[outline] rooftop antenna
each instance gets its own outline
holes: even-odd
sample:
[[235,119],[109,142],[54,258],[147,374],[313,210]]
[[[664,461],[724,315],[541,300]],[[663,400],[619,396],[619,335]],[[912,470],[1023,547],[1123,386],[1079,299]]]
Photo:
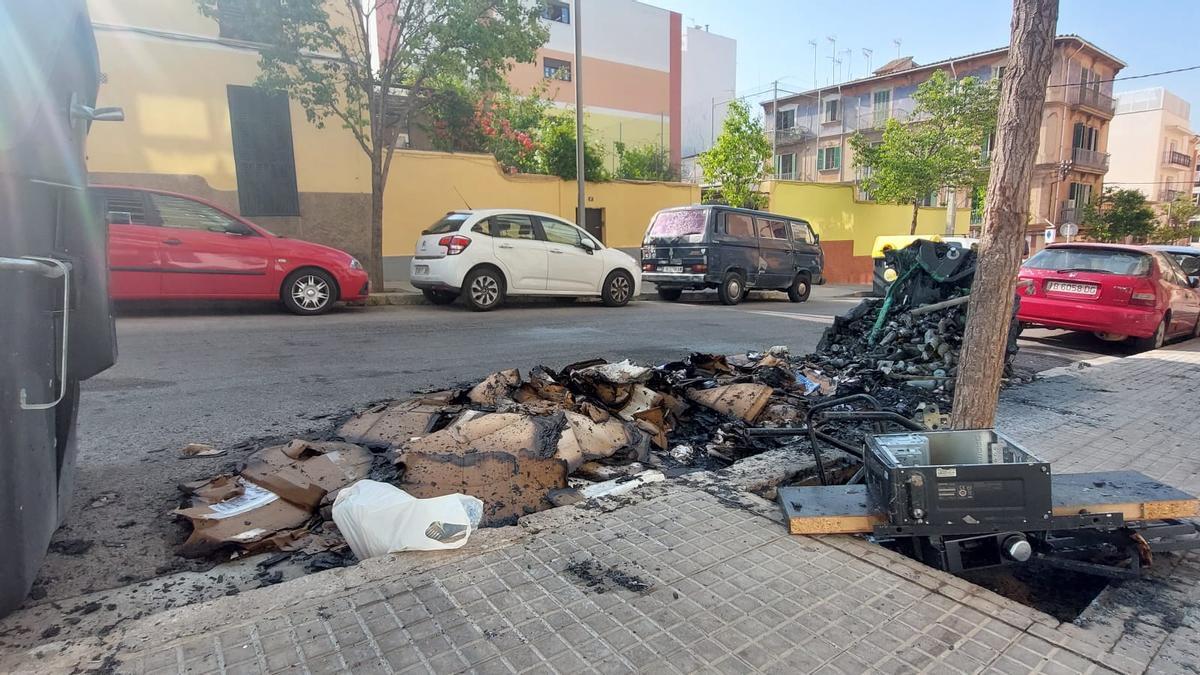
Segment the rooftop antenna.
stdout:
[[817,39],[811,39],[807,42],[813,47],[814,53],[814,73],[813,88],[819,88],[819,83],[817,80],[818,75],[819,47]]
[[866,58],[867,64],[866,75],[870,76],[872,72],[872,60],[873,50],[869,48],[863,48],[862,51],[863,56]]
[[840,60],[836,58],[837,51],[836,50],[836,35],[831,35],[826,38],[831,44],[831,56],[829,57],[831,60],[831,79],[830,84],[834,84],[837,79],[837,67],[840,62]]
[[901,54],[901,49],[902,41],[900,38],[896,38],[892,41],[896,48],[896,58],[900,58]]

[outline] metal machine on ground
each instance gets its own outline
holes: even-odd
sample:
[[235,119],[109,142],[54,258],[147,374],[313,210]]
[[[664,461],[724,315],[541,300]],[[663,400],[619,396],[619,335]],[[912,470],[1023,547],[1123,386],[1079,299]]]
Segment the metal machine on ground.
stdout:
[[[1153,553],[1200,548],[1200,534],[1194,524],[1182,520],[1200,515],[1200,499],[1134,471],[1098,472],[1054,475],[1049,464],[995,430],[931,431],[893,412],[883,410],[867,395],[833,400],[812,411],[806,429],[751,430],[751,434],[809,434],[823,484],[827,480],[817,440],[827,441],[863,462],[850,484],[779,488],[778,497],[792,534],[866,534],[929,565],[954,573],[996,566],[1033,563],[1113,578],[1132,578],[1153,561]],[[828,425],[841,421],[870,422],[876,425],[859,448],[834,437]],[[906,428],[903,433],[882,433],[884,421]],[[847,409],[864,402],[873,410]]]

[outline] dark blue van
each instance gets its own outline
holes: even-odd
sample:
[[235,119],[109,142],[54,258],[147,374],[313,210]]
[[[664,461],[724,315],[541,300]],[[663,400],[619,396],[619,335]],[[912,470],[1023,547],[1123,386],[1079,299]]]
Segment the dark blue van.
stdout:
[[685,289],[716,289],[722,304],[738,304],[749,290],[762,289],[786,291],[792,303],[808,299],[812,284],[823,284],[823,256],[818,237],[805,220],[760,211],[717,205],[697,205],[663,210],[656,213],[649,226],[641,249],[643,280],[655,283],[660,298],[671,301],[678,300]]

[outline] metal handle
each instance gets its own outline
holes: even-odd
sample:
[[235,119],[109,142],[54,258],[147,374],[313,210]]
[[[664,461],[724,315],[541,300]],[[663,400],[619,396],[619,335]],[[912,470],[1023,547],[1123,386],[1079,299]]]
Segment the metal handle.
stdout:
[[10,258],[0,257],[0,270],[11,271],[33,272],[51,279],[63,277],[63,292],[62,345],[60,358],[59,383],[59,392],[54,401],[46,403],[27,403],[28,391],[22,387],[19,391],[19,407],[24,410],[45,410],[57,406],[65,396],[67,385],[67,367],[69,336],[70,296],[70,275],[71,267],[69,263],[53,258],[26,256],[21,258]]
[[559,249],[549,249],[549,252],[555,254],[560,254],[560,255],[564,253],[565,252]]
[[500,244],[499,243],[498,248],[505,249],[512,249],[513,247],[512,245],[508,244]]
[[167,239],[163,241],[164,244],[174,246],[182,244],[181,240],[173,238]]

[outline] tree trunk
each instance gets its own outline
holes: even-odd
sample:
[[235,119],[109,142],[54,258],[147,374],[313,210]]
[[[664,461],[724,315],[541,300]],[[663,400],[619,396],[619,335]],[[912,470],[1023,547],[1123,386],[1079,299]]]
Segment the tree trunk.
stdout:
[[371,205],[371,222],[370,226],[368,259],[365,263],[373,292],[384,292],[384,283],[382,241],[384,196],[384,181],[382,164],[377,152],[371,163],[372,184]]
[[916,235],[918,220],[919,209],[920,203],[916,201],[913,202],[912,218],[910,228],[910,236]]
[[983,234],[958,367],[951,422],[956,430],[993,427],[1004,363],[1007,336],[1011,323],[1015,289],[1029,207],[1030,187],[1047,82],[1051,67],[1059,0],[1014,0],[1007,79],[1003,81],[997,123],[997,148],[993,157],[987,192]]

